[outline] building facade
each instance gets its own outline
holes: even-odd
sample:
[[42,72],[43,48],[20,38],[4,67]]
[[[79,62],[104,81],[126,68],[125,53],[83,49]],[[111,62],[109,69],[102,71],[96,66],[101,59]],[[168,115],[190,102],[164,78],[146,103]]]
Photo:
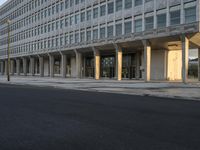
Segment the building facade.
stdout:
[[[181,80],[187,83],[188,75],[188,54],[190,48],[200,48],[200,7],[200,0],[9,0],[0,7],[0,68],[2,74],[7,74],[7,67],[12,75],[33,75],[48,76],[52,77],[57,76],[83,78],[93,78],[97,79],[106,78],[111,78],[119,80],[124,79],[141,79],[146,81],[155,80]],[[8,67],[7,54],[8,52],[8,41],[10,41],[10,56],[11,60]],[[11,22],[9,28],[6,22],[9,18]],[[8,38],[8,31],[10,31],[10,38]],[[198,71],[200,80],[200,68]]]

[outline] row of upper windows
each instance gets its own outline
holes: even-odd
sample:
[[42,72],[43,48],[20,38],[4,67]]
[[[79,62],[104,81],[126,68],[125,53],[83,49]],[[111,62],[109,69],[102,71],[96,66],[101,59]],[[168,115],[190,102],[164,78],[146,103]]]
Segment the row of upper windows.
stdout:
[[[72,15],[66,16],[65,16],[65,21],[66,23],[68,19],[70,21],[70,25],[78,24],[78,23],[86,21],[100,17],[107,15],[105,14],[110,14],[114,13],[114,2],[110,2],[106,5],[107,4],[104,4],[98,7],[92,8],[94,9],[89,8],[85,11],[82,10],[82,11]],[[49,16],[59,13],[59,10],[63,10],[62,1],[60,4],[60,6],[58,5],[54,6],[54,5],[50,7],[40,11],[34,15],[30,16],[27,17],[11,25],[10,30],[13,31],[21,28],[32,24],[37,22],[38,21],[45,19]],[[124,4],[123,5],[123,0],[115,0],[115,10],[117,11],[122,10],[123,6],[126,9],[132,8],[132,0],[124,0]],[[7,33],[7,29],[6,27],[0,31],[0,35],[8,34]],[[141,4],[136,0],[135,0],[135,4]],[[66,0],[64,1],[68,1],[70,0]],[[63,20],[64,20],[64,19],[60,19]],[[149,0],[145,0],[147,1]],[[60,7],[61,5],[62,7]]]
[[[47,0],[33,0],[23,6],[17,10],[13,12],[7,16],[5,17],[8,18],[11,20],[25,13],[27,13],[27,12],[32,10],[43,4],[43,3],[49,1]],[[64,8],[64,4],[66,9],[75,5],[78,5],[80,3],[85,2],[85,0],[64,0],[66,1],[57,2],[56,7],[57,8],[62,10]],[[134,6],[142,5],[143,1],[144,0],[134,0]],[[4,11],[0,11],[1,16],[2,15],[11,9],[7,9],[7,6],[6,8],[2,10]],[[129,4],[128,2],[125,7],[130,7],[132,4],[132,0],[129,0]],[[11,3],[13,4],[8,6],[13,6],[8,8],[12,8],[16,6],[17,5],[12,5],[15,3]],[[116,1],[117,5],[120,5],[121,1]],[[17,0],[17,4],[22,2],[22,0]],[[154,1],[152,0],[145,0],[145,2]],[[118,6],[120,7],[122,6]]]
[[[158,28],[162,28],[167,26],[167,15],[165,14],[160,14],[156,16],[157,23],[158,24],[154,25],[154,18],[153,16],[147,17],[144,19],[144,25],[143,27],[143,23],[142,19],[135,19],[134,24],[133,26],[132,21],[125,21],[124,24],[124,32],[122,29],[122,23],[118,23],[116,22],[115,29],[114,26],[112,25],[108,25],[107,28],[107,34],[105,33],[104,32],[104,36],[94,36],[93,37],[93,39],[97,39],[94,37],[103,38],[109,38],[115,36],[119,36],[123,34],[126,34],[134,32],[142,32],[144,27],[144,31],[145,30],[150,30],[154,29],[155,25]],[[48,24],[33,29],[27,30],[29,31],[19,33],[13,36],[11,36],[11,43],[15,42],[29,38],[38,36],[58,29],[62,29],[64,27],[64,23],[61,19],[61,21],[54,22],[47,25]],[[195,22],[196,20],[196,7],[193,7],[185,9],[185,22],[188,23]],[[170,23],[171,25],[175,25],[180,24],[180,10],[178,10],[170,13]],[[0,41],[1,45],[3,45],[7,44],[7,40],[6,38]],[[106,27],[104,27],[100,26],[100,33],[102,33],[103,35],[103,31],[106,32]],[[96,30],[93,30],[93,33],[98,33],[98,29],[94,29]],[[90,32],[91,32],[91,27],[90,30],[85,33]],[[115,30],[115,32],[114,33],[114,28]]]
[[[11,31],[19,29],[25,26],[36,22],[46,18],[49,16],[59,13],[59,12],[64,10],[64,2],[60,2],[60,3],[55,4],[38,12],[31,16],[29,16],[11,25]],[[104,4],[99,7],[95,7],[93,10],[90,8],[85,12],[82,11],[80,15],[81,19],[84,20],[85,18],[85,13],[87,16],[87,20],[90,20],[92,17],[92,10],[93,12],[93,17],[94,19],[98,17],[104,16],[107,14],[105,13],[110,14],[114,13],[114,7],[116,11],[118,11],[122,10],[123,6],[123,0],[115,0],[115,8],[114,6],[114,2],[111,2],[106,5],[107,4]],[[124,9],[127,9],[132,8],[132,0],[124,0]],[[65,8],[69,8],[74,3],[70,3],[74,1],[65,0]],[[5,29],[1,31],[1,35],[4,34],[6,34],[7,30],[6,27]],[[79,2],[79,1],[84,2],[84,0],[75,0],[75,4]],[[76,16],[78,20],[79,15],[80,14],[74,15]],[[107,6],[107,10],[106,8]]]
[[23,0],[12,0],[11,2],[7,4],[2,8],[1,8],[0,12],[0,16],[1,16],[12,9],[13,8],[17,6],[19,4],[23,2]]

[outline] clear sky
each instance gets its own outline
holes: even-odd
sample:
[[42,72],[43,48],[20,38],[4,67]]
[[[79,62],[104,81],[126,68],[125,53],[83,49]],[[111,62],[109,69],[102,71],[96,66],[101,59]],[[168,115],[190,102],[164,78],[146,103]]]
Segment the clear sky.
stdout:
[[0,0],[0,6],[5,2],[8,0]]

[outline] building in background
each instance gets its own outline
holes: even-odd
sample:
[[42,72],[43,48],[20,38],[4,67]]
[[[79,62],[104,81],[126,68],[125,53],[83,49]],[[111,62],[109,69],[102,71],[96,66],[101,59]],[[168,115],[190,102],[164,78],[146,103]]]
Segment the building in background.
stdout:
[[[1,64],[0,66],[2,75],[6,72],[7,56],[7,34],[8,28],[5,22],[9,18],[11,21],[11,62],[10,70],[12,75],[35,75],[55,77],[55,76],[99,79],[104,78],[111,78],[119,80],[124,79],[141,79],[146,81],[155,80],[182,80],[187,83],[188,75],[188,60],[189,48],[200,48],[200,23],[199,25],[200,4],[200,0],[9,0],[0,7],[0,58]],[[199,75],[200,70],[198,66]]]

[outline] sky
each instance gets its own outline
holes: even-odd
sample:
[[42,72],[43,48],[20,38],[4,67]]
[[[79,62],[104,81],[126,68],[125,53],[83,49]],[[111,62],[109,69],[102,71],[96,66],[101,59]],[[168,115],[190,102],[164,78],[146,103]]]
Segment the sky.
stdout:
[[5,2],[8,0],[0,0],[0,6]]

